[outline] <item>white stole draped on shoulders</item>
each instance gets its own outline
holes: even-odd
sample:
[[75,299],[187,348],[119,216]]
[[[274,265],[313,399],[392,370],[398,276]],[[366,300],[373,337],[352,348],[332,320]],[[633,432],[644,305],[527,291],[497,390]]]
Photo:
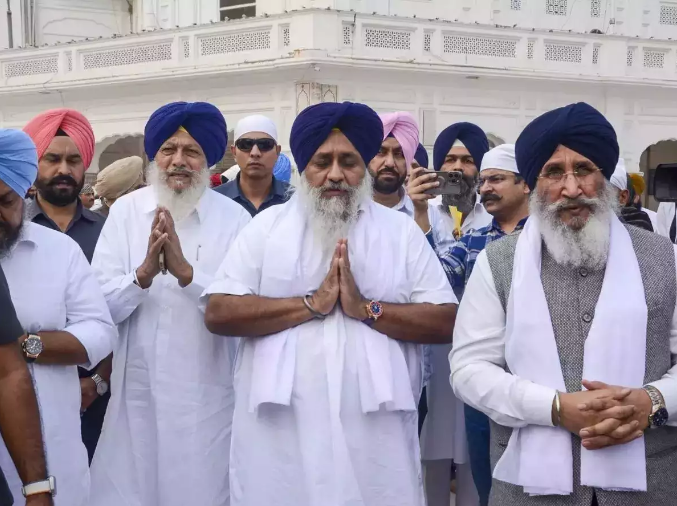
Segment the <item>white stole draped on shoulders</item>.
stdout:
[[[611,219],[609,253],[602,287],[584,349],[583,379],[639,389],[643,384],[645,371],[647,308],[640,270],[629,233],[615,215]],[[566,390],[550,314],[541,280],[541,258],[542,239],[537,218],[531,216],[517,242],[511,287],[506,316],[505,355],[508,368],[515,375],[562,392]],[[524,487],[525,493],[533,495],[567,495],[573,492],[573,469],[572,436],[564,428],[530,425],[523,428],[514,429],[506,450],[494,469],[494,478]],[[611,490],[647,491],[644,437],[629,443],[597,450],[588,450],[581,446],[581,485]]]
[[[382,406],[389,411],[413,411],[417,409],[405,352],[400,344],[366,325],[344,315],[338,303],[334,311],[321,322],[323,344],[325,351],[332,419],[338,419],[340,404],[346,339],[348,335],[356,339],[357,368],[361,406],[364,413],[378,411]],[[260,296],[274,298],[300,297],[319,288],[328,271],[328,263],[320,261],[321,251],[314,243],[304,207],[297,197],[293,197],[278,216],[266,243],[261,275]],[[393,265],[392,241],[374,216],[375,204],[371,201],[361,207],[360,215],[347,238],[353,274],[362,294],[376,300],[388,302],[409,302],[405,300],[391,300],[396,288],[404,282],[405,268]],[[263,402],[290,406],[294,378],[298,326],[273,335],[247,340],[254,343],[252,382],[248,409],[252,412]]]

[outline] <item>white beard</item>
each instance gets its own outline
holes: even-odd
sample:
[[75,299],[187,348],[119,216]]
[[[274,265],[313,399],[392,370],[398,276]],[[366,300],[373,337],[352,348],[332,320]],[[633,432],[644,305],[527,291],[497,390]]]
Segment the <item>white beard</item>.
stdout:
[[564,224],[558,214],[558,203],[548,204],[543,201],[537,192],[533,192],[530,201],[530,215],[538,218],[542,238],[549,253],[557,263],[575,268],[585,267],[592,270],[600,270],[606,265],[609,249],[611,220],[617,209],[618,203],[613,187],[606,181],[605,186],[597,199],[582,199],[592,205],[591,213],[586,223],[578,230]]
[[153,160],[148,167],[147,176],[149,182],[155,193],[157,201],[159,207],[165,207],[170,213],[175,222],[179,222],[187,217],[193,212],[205,191],[209,187],[210,177],[209,167],[205,167],[201,171],[193,173],[191,183],[188,188],[178,191],[171,189],[167,184],[167,174],[165,170],[161,170]]
[[309,223],[314,233],[315,239],[322,248],[324,253],[330,252],[332,253],[339,239],[347,238],[349,231],[357,220],[360,206],[364,203],[372,199],[373,191],[373,185],[372,176],[365,170],[365,175],[359,185],[354,188],[343,182],[339,187],[349,193],[344,197],[336,197],[326,198],[322,197],[322,192],[331,186],[326,184],[318,188],[310,186],[305,176],[302,174],[296,192],[300,201],[306,208]]

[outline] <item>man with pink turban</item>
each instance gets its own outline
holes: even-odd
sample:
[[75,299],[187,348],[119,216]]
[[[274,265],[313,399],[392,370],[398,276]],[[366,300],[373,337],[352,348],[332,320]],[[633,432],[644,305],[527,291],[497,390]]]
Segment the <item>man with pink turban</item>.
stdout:
[[[87,260],[91,263],[95,247],[105,221],[104,217],[87,209],[82,203],[79,196],[85,182],[84,174],[92,162],[95,145],[95,137],[89,121],[79,112],[72,109],[60,108],[43,112],[31,120],[23,129],[28,134],[36,145],[39,162],[37,179],[34,184],[38,195],[26,205],[26,214],[29,221],[68,235],[80,246]],[[90,371],[79,368],[82,403],[81,408],[82,436],[91,461],[99,437],[108,400],[107,389],[111,367],[104,362]]]
[[[455,242],[452,231],[447,228],[437,208],[429,205],[427,201],[435,197],[423,192],[435,184],[436,175],[425,175],[416,179],[417,185],[413,187],[410,183],[405,190],[405,182],[409,173],[412,169],[412,163],[419,145],[419,128],[415,119],[409,112],[395,112],[380,115],[383,124],[384,136],[380,151],[369,164],[368,168],[373,181],[373,197],[376,202],[390,208],[403,212],[414,219],[435,249],[443,249]],[[412,176],[418,175],[422,168],[412,170]]]

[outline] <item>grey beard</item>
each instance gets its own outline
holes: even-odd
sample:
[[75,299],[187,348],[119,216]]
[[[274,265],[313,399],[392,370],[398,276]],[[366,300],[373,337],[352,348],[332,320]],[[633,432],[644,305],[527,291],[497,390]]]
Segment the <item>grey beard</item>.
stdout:
[[455,195],[442,195],[442,199],[443,209],[445,213],[450,214],[449,207],[455,207],[464,215],[468,215],[474,208],[476,201],[476,194],[472,193],[467,195],[453,196]]
[[579,202],[590,205],[591,212],[586,222],[574,222],[570,225],[565,225],[560,218],[558,212],[564,203],[547,204],[536,191],[532,193],[529,204],[531,216],[538,219],[544,244],[552,257],[559,264],[575,268],[585,267],[591,270],[601,270],[606,264],[609,250],[611,221],[618,208],[618,204],[613,187],[606,181],[605,185],[598,198],[583,198],[575,199]]
[[464,215],[468,215],[474,208],[477,198],[477,182],[479,176],[471,177],[464,175],[461,181],[461,195],[442,195],[443,211],[450,215],[449,207],[455,207]]
[[156,195],[158,206],[167,208],[175,222],[180,221],[189,216],[196,207],[205,191],[209,186],[210,174],[209,167],[205,167],[199,172],[195,172],[191,175],[192,179],[189,187],[180,191],[176,191],[170,188],[167,184],[167,172],[158,168],[155,162],[151,162],[148,168],[147,174],[148,180]]
[[[365,202],[371,200],[372,196],[373,180],[369,172],[365,170],[365,176],[357,187],[348,186],[345,182],[338,185],[325,184],[321,187],[311,187],[302,173],[299,185],[295,192],[301,202],[306,208],[308,220],[317,241],[324,251],[332,251],[339,239],[346,238],[350,230],[357,220],[360,206]],[[338,197],[326,198],[322,197],[322,192],[330,187],[334,189],[341,189],[347,192],[346,197]]]

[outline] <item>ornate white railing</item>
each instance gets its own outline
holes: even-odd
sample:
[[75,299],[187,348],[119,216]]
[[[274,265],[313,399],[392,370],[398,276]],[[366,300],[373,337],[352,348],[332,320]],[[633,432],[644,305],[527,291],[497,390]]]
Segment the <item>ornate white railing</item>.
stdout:
[[155,78],[170,75],[213,73],[220,68],[235,67],[245,70],[251,65],[286,60],[292,62],[352,60],[359,64],[369,61],[371,65],[399,63],[423,69],[431,67],[463,72],[497,71],[522,74],[576,76],[593,79],[677,81],[677,42],[601,35],[550,32],[454,23],[441,21],[365,15],[346,12],[308,9],[281,15],[249,19],[171,30],[160,30],[110,39],[83,41],[46,47],[0,51],[0,91],[29,86],[66,86],[91,81],[136,79],[146,76]]

